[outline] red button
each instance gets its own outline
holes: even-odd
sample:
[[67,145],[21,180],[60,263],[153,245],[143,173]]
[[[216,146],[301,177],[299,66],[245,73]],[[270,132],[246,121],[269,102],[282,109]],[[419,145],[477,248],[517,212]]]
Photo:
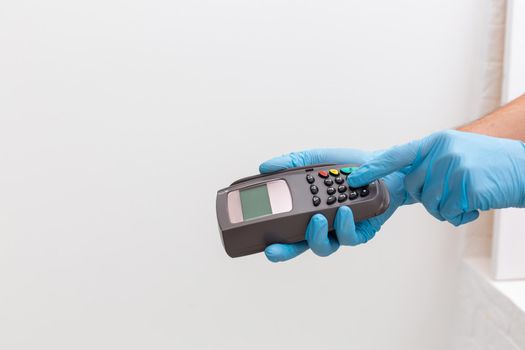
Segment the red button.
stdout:
[[318,175],[323,178],[327,178],[329,175],[327,171],[322,170],[320,171],[319,171]]

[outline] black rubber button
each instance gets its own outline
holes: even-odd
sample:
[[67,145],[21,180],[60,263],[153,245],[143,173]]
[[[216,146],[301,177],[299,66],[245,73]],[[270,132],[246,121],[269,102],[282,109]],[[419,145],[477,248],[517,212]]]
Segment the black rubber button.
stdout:
[[369,195],[370,192],[369,191],[367,188],[364,188],[360,190],[360,195],[361,197],[365,197]]
[[317,186],[315,185],[311,185],[310,188],[311,193],[313,194],[317,194],[319,190]]
[[324,184],[327,186],[332,186],[333,184],[333,180],[329,178],[328,178],[324,180]]
[[332,187],[328,187],[330,188],[327,188],[327,194],[332,195],[336,193],[336,189]]
[[357,198],[358,197],[358,193],[354,190],[351,190],[348,195],[350,200],[353,200]]
[[342,184],[344,181],[345,180],[341,177],[337,177],[336,176],[335,181],[337,184]]
[[319,206],[321,202],[321,200],[318,196],[314,196],[313,195],[312,200],[314,206]]
[[345,194],[340,194],[338,197],[338,202],[343,202],[347,200],[347,195]]
[[311,175],[307,174],[309,175],[306,175],[306,179],[309,184],[311,184],[315,182],[315,178]]
[[344,185],[340,185],[339,187],[338,185],[338,191],[341,193],[345,192],[347,189],[348,188]]
[[330,205],[336,202],[337,200],[338,199],[334,196],[329,196],[327,199],[327,204]]

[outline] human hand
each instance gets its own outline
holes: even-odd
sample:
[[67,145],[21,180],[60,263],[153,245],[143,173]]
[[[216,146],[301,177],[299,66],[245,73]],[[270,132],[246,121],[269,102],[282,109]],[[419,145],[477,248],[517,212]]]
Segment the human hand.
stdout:
[[357,187],[401,170],[404,174],[404,187],[410,199],[422,203],[430,214],[442,221],[447,221],[456,226],[470,222],[478,218],[480,210],[525,206],[525,148],[523,142],[450,130],[436,133],[417,141],[394,147],[371,158],[348,177],[350,186]]
[[[378,216],[359,222],[355,224],[351,209],[345,205],[338,209],[333,225],[337,238],[329,237],[328,230],[329,225],[326,218],[320,214],[313,215],[306,229],[304,241],[292,244],[272,244],[266,248],[265,253],[268,259],[273,262],[285,261],[295,257],[309,249],[319,256],[327,256],[333,253],[342,245],[354,246],[369,241],[400,205],[404,204],[407,197],[403,187],[404,174],[400,172],[394,172],[383,179],[389,191],[390,197],[390,205],[386,212]],[[361,164],[371,159],[374,154],[353,149],[316,149],[292,153],[277,157],[265,162],[260,165],[260,172],[265,173],[297,167],[325,163],[334,163],[338,164],[353,163]]]

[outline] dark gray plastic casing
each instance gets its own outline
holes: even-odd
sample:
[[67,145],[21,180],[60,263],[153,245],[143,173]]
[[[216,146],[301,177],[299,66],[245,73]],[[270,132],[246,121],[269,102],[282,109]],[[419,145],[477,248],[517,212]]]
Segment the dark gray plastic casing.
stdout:
[[[291,169],[272,173],[257,175],[241,179],[235,182],[229,187],[217,191],[216,206],[216,213],[224,247],[229,257],[238,257],[261,252],[269,245],[275,243],[292,243],[303,241],[306,228],[311,217],[317,213],[321,213],[327,218],[331,231],[336,212],[339,207],[345,205],[351,208],[356,222],[382,214],[387,210],[390,200],[388,190],[382,180],[375,181],[368,186],[370,192],[368,196],[329,205],[326,203],[328,196],[323,180],[318,175],[319,170],[339,169],[345,167],[356,167],[356,164],[337,165],[333,164],[323,164]],[[292,210],[288,212],[268,215],[234,224],[230,222],[228,211],[228,192],[244,189],[267,183],[279,179],[285,180],[291,193],[292,201]],[[305,178],[308,173],[315,177],[315,184],[320,188],[317,196],[321,198],[321,204],[317,207],[313,205],[312,200],[313,195],[310,191],[310,185]]]

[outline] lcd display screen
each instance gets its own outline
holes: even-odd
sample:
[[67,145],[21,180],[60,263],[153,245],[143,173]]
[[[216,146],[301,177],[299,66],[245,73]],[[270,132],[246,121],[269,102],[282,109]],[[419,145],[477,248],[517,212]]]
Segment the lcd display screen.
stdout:
[[263,185],[243,190],[239,190],[243,217],[244,221],[266,215],[272,214],[272,212],[268,190],[267,185]]

